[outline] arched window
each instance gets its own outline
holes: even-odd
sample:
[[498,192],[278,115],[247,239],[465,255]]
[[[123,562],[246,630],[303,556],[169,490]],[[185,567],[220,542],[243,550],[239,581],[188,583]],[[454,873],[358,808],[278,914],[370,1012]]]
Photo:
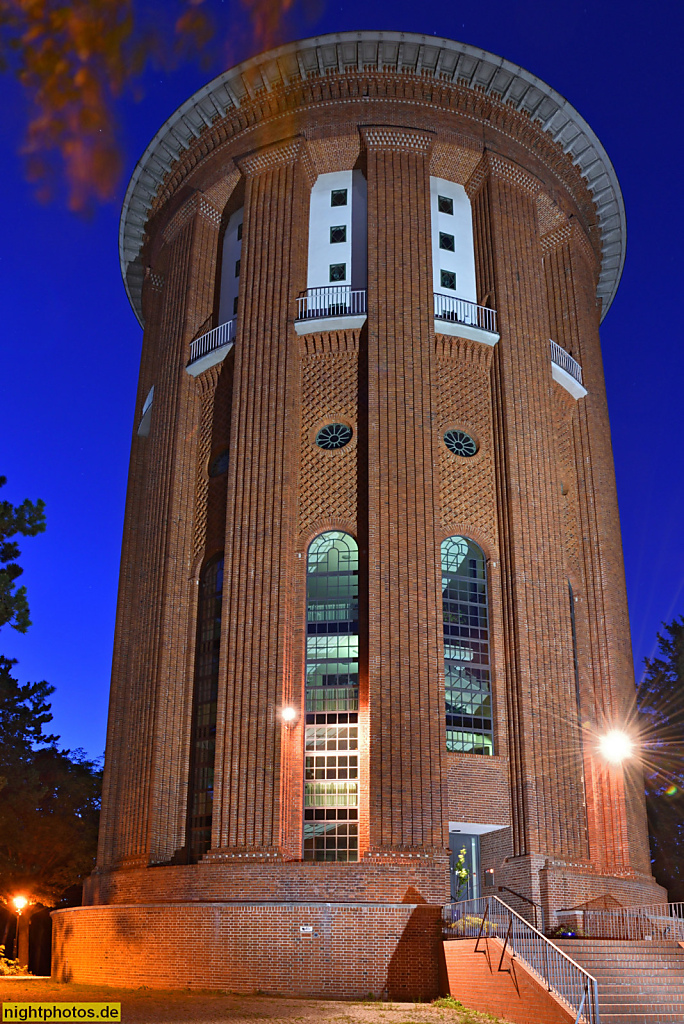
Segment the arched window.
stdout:
[[480,548],[466,537],[454,536],[442,541],[441,552],[445,666],[446,732],[448,750],[484,754],[493,754],[492,708],[489,652],[487,586],[485,558]]
[[191,737],[188,803],[188,833],[187,842],[190,859],[195,861],[202,857],[211,844],[216,720],[224,558],[221,554],[210,561],[202,570],[199,588]]
[[307,562],[306,707],[304,813],[304,860],[357,861],[358,855],[358,547],[353,537],[340,531],[329,531],[316,537],[309,547]]

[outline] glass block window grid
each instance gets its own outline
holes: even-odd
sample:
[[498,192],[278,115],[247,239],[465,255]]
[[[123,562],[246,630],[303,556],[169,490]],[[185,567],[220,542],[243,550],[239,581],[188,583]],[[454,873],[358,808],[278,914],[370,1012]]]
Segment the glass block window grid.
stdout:
[[307,559],[306,707],[304,785],[304,860],[357,861],[358,854],[358,548],[355,540],[343,532],[329,531],[314,539],[310,546]]
[[188,808],[187,844],[190,859],[197,862],[211,845],[216,720],[224,559],[221,555],[206,565],[200,577],[191,734],[191,753]]
[[445,539],[441,549],[445,668],[446,728],[448,750],[482,754],[493,754],[493,730],[488,627],[488,608],[485,558],[480,548],[467,538],[455,536]]

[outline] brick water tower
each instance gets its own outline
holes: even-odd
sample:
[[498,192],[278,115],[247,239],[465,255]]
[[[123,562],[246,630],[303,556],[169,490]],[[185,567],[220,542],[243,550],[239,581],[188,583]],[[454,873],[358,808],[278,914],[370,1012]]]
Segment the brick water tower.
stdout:
[[599,332],[621,276],[625,239],[623,203],[615,172],[597,137],[568,102],[529,72],[466,44],[403,33],[359,31],[282,46],[224,73],[190,98],[159,130],[132,175],[121,218],[120,249],[125,286],[144,333],[124,532],[98,867],[86,886],[85,907],[55,914],[55,970],[75,980],[416,998],[438,991],[439,905],[460,894],[449,863],[465,847],[470,871],[467,896],[504,885],[515,908],[542,907],[550,923],[556,911],[607,894],[623,903],[656,902],[663,894],[651,877],[642,780],[634,765],[610,766],[597,753],[598,736],[629,721],[634,689],[620,535]]

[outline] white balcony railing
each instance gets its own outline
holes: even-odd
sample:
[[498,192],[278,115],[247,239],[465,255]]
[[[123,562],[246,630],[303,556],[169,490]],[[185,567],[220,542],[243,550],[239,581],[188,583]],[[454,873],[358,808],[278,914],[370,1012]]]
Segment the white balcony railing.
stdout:
[[234,342],[235,338],[235,332],[236,320],[235,318],[227,322],[208,332],[191,342],[189,366],[198,360],[216,349]]
[[473,302],[456,297],[434,292],[434,319],[474,327],[494,334],[497,333],[497,316],[496,311],[487,307],[480,306]]
[[306,293],[297,299],[297,321],[350,316],[362,316],[366,314],[366,290],[354,290],[348,285],[336,286],[330,286],[307,289]]
[[568,353],[560,346],[552,340],[550,340],[551,354],[551,358],[552,362],[559,366],[577,381],[581,385],[583,385],[582,376],[582,369],[579,363]]

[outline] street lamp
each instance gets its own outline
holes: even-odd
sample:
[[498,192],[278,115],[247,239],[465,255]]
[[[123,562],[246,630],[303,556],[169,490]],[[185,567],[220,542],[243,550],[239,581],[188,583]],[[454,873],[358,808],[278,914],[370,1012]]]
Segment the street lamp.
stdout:
[[21,966],[28,966],[28,925],[29,923],[28,916],[22,918],[22,913],[29,904],[29,900],[25,896],[18,894],[12,898],[17,917],[15,934],[14,955],[15,960],[19,961]]
[[608,732],[599,739],[599,749],[604,758],[611,763],[617,765],[621,763],[632,756],[634,752],[634,743],[628,734],[618,729],[613,729]]

